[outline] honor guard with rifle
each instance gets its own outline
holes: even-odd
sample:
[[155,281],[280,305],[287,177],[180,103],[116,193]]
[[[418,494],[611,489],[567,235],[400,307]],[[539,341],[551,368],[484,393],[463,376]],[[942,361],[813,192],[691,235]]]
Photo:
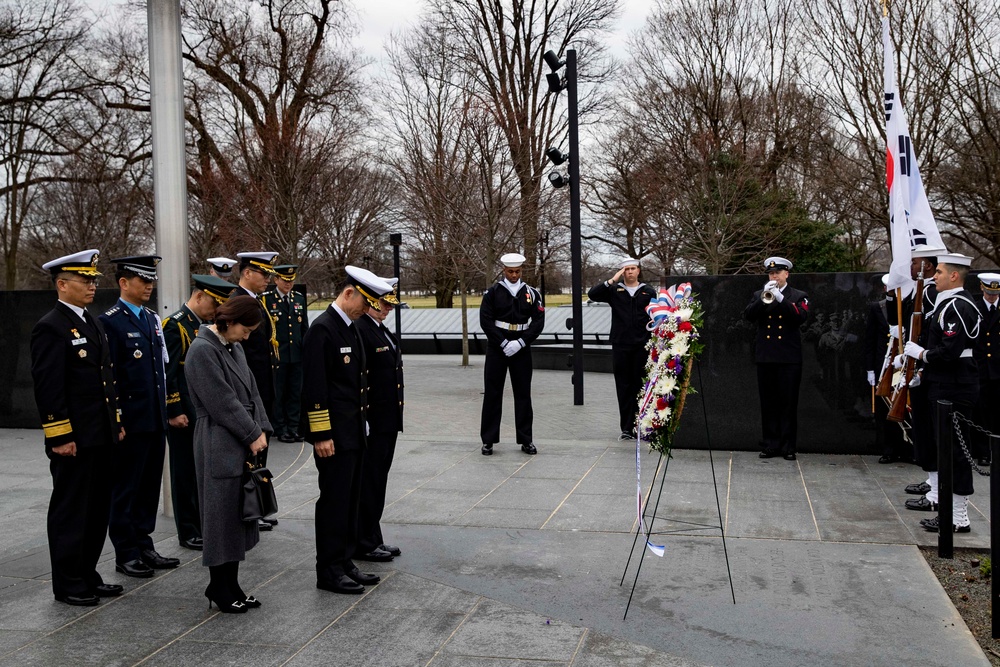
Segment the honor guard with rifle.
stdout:
[[[973,258],[959,254],[942,254],[937,257],[938,262],[934,277],[937,293],[933,316],[929,321],[925,344],[909,341],[904,348],[905,356],[922,364],[920,372],[920,385],[926,387],[927,398],[932,408],[940,400],[952,401],[954,411],[969,417],[978,400],[979,377],[973,349],[979,335],[981,316],[972,296],[963,288]],[[952,529],[956,532],[969,532],[968,497],[974,492],[971,463],[962,447],[953,447],[953,472],[954,476]],[[935,531],[939,529],[937,516],[920,521],[926,530]],[[932,433],[938,433],[938,411],[931,409]],[[970,442],[966,432],[964,442]]]
[[[887,377],[891,383],[892,368],[891,362],[898,334],[898,327],[892,327],[888,324],[887,307],[885,297],[888,274],[881,276],[882,297],[877,301],[869,304],[869,308],[862,348],[864,366],[867,370],[867,380],[874,394],[880,375]],[[898,461],[913,461],[912,446],[908,440],[904,428],[887,420],[890,404],[891,384],[885,394],[875,394],[872,405],[876,428],[876,444],[882,453],[877,463],[886,464]]]
[[[980,332],[975,349],[975,358],[977,362],[980,383],[979,406],[977,423],[992,434],[1000,434],[1000,416],[996,408],[1000,403],[1000,308],[1000,273],[983,273],[978,276],[983,299],[978,303],[983,319]],[[980,466],[989,466],[991,461],[990,445],[988,439],[977,433],[977,454]]]
[[760,458],[772,458],[780,455],[787,460],[795,460],[797,448],[797,409],[802,372],[802,350],[800,328],[808,319],[809,309],[807,294],[788,285],[787,280],[793,262],[781,257],[770,257],[763,263],[769,279],[762,289],[755,292],[744,312],[744,317],[757,325],[755,354],[761,410],[762,434]]

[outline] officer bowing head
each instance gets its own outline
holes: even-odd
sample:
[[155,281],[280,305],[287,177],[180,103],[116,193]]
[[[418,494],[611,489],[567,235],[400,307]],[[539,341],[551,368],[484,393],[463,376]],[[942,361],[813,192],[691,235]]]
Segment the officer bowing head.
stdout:
[[99,253],[96,249],[91,249],[58,258],[44,264],[42,268],[49,271],[57,291],[59,300],[81,308],[92,303],[98,283],[98,278],[102,275],[97,269],[97,264]]
[[398,299],[398,278],[381,278],[384,282],[392,287],[391,291],[385,294],[380,297],[378,310],[369,310],[369,315],[379,322],[384,322],[387,317],[394,309],[400,303]]
[[232,273],[238,262],[236,260],[225,257],[215,257],[205,260],[209,266],[209,275],[227,280],[231,277]]
[[157,279],[156,267],[162,257],[152,255],[115,258],[110,261],[116,265],[115,278],[119,287],[122,300],[135,305],[143,305],[149,301],[154,284]]
[[194,289],[187,305],[194,314],[202,321],[212,321],[215,316],[216,308],[226,302],[235,287],[232,283],[217,277],[209,275],[195,274],[192,278],[194,285]]
[[356,320],[370,308],[378,312],[381,307],[379,301],[382,296],[392,291],[392,286],[370,271],[356,266],[349,265],[345,267],[346,279],[342,286],[337,300],[337,304],[351,320]]
[[278,254],[271,251],[261,251],[257,252],[241,252],[236,255],[240,261],[239,268],[240,274],[239,285],[255,296],[259,295],[265,291],[269,285],[270,277],[276,274],[273,264]]

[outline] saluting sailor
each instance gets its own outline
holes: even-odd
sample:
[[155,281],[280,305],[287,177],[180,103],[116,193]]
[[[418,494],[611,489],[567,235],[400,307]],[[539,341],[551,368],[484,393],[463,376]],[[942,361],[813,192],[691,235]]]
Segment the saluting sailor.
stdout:
[[116,445],[122,436],[109,347],[102,324],[85,309],[93,301],[100,273],[97,269],[98,250],[89,250],[61,257],[42,265],[50,273],[58,296],[57,304],[33,326],[30,339],[31,369],[35,398],[42,422],[45,449],[53,484],[47,517],[47,532],[52,571],[52,588],[56,600],[70,605],[89,606],[98,604],[99,598],[121,595],[123,586],[104,583],[96,569],[107,535],[111,496],[112,476],[108,474],[122,448]]
[[503,278],[488,289],[483,298],[480,310],[480,325],[488,340],[484,373],[485,388],[481,422],[482,455],[492,455],[494,444],[499,443],[504,384],[509,370],[514,400],[516,441],[525,453],[532,455],[538,453],[532,438],[533,412],[531,398],[532,361],[530,347],[543,329],[545,311],[542,297],[538,291],[521,281],[522,265],[527,259],[519,253],[507,253],[500,258],[503,268]]
[[192,275],[194,288],[187,302],[161,323],[167,351],[166,376],[169,465],[174,516],[180,547],[202,551],[203,544],[198,505],[193,443],[196,414],[188,389],[184,368],[187,351],[203,323],[212,323],[217,307],[227,300],[235,285],[220,278],[209,275]]
[[770,257],[763,263],[769,279],[761,290],[755,292],[744,312],[745,319],[757,324],[755,355],[761,411],[762,435],[760,458],[782,456],[787,460],[795,460],[797,448],[797,409],[802,372],[802,352],[800,328],[807,320],[809,307],[807,293],[789,286],[787,281],[793,262],[781,257]]
[[367,270],[347,265],[346,277],[339,285],[337,298],[313,323],[306,334],[304,344],[303,410],[305,414],[305,439],[313,445],[320,494],[315,507],[315,520],[317,588],[339,593],[362,593],[365,585],[378,583],[378,576],[361,572],[353,562],[358,542],[358,519],[362,466],[367,434],[367,376],[365,351],[355,324],[369,308],[379,309],[379,298],[392,290],[391,286]]
[[154,569],[169,569],[179,566],[179,559],[161,556],[155,549],[151,535],[155,529],[161,486],[167,424],[165,378],[165,344],[159,319],[154,311],[146,307],[157,279],[156,266],[161,257],[150,255],[117,258],[110,260],[117,265],[115,276],[120,292],[119,302],[100,316],[109,341],[126,438],[116,466],[109,532],[116,554],[116,570],[131,577],[152,577]]
[[274,289],[264,293],[262,303],[274,322],[278,356],[275,372],[275,392],[272,424],[275,434],[282,443],[301,442],[303,438],[298,432],[300,412],[302,375],[302,340],[309,326],[306,297],[301,293],[292,289],[296,279],[297,265],[288,264],[274,267],[276,274]]

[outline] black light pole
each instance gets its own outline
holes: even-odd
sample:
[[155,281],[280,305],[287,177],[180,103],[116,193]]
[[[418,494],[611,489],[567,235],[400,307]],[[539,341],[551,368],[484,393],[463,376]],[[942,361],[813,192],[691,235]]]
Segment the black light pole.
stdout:
[[[549,173],[549,180],[556,189],[570,184],[572,312],[571,325],[573,333],[573,371],[574,405],[584,405],[582,288],[582,239],[581,228],[577,76],[577,61],[575,48],[566,51],[566,62],[560,61],[553,51],[548,51],[542,56],[552,72],[546,75],[550,93],[557,93],[565,88],[568,96],[569,154],[563,154],[558,148],[549,148],[545,154],[556,166],[569,159],[569,172],[568,177],[556,171]],[[557,71],[566,65],[566,77],[562,80]]]
[[[400,259],[401,233],[392,233],[389,235],[390,243],[393,247],[394,276],[397,280],[397,294],[401,294],[401,284],[398,282],[400,278]],[[400,308],[397,307],[395,314],[395,333],[397,341],[401,341],[401,319]]]

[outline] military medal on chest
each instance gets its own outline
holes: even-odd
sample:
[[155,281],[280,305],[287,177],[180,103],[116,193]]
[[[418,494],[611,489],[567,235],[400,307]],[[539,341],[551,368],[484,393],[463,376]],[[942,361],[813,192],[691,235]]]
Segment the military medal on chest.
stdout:
[[87,353],[86,349],[80,349],[78,353],[78,354],[81,359],[86,357]]
[[137,349],[133,352],[133,357],[136,359],[141,359],[143,355],[141,350]]
[[350,357],[349,355],[345,355],[343,359],[345,364],[351,363],[350,362]]

